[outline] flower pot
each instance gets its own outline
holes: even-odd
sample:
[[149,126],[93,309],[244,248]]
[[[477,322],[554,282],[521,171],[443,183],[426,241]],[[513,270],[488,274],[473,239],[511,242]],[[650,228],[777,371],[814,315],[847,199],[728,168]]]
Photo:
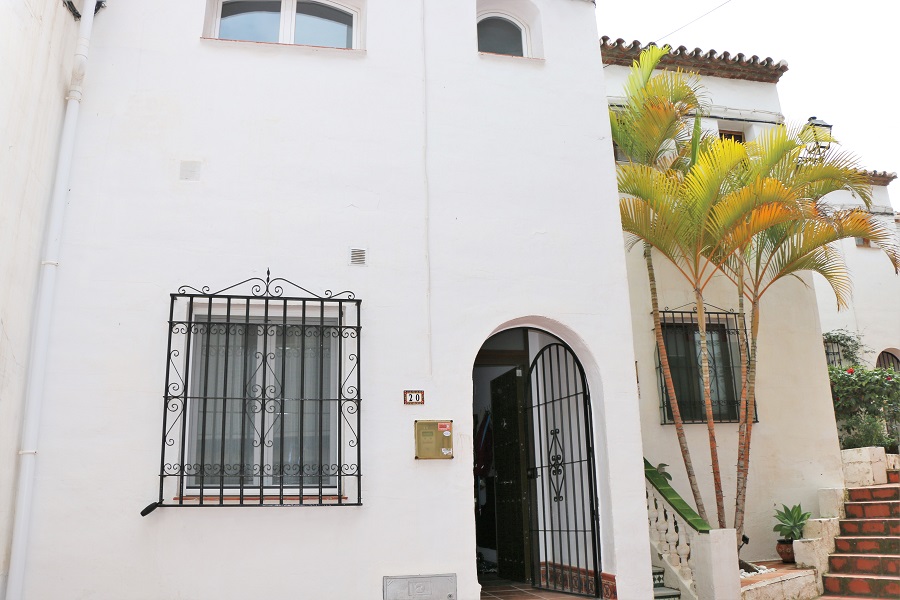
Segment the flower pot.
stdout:
[[793,547],[793,541],[781,539],[777,541],[776,550],[784,563],[795,563]]

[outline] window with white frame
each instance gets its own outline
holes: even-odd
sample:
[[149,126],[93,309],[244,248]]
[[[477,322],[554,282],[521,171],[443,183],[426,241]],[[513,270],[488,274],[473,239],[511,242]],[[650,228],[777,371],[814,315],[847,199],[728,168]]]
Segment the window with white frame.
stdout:
[[360,302],[349,292],[288,298],[283,291],[291,286],[307,291],[286,280],[267,276],[265,280],[256,277],[212,294],[205,288],[181,287],[171,300],[159,506],[254,504],[259,505],[360,504],[359,408]]
[[522,57],[527,55],[527,28],[509,15],[503,15],[489,13],[481,16],[477,24],[478,50],[482,52]]
[[301,0],[211,0],[210,9],[213,17],[209,22],[209,36],[221,39],[291,44],[350,49],[359,47],[359,10],[355,7],[324,0],[315,1]]

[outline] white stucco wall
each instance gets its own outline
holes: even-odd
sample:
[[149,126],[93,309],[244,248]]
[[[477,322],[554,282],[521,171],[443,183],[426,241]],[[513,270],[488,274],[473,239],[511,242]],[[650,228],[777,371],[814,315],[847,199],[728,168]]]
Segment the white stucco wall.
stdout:
[[23,0],[0,3],[0,104],[0,238],[2,245],[0,256],[0,364],[0,591],[4,588],[8,566],[16,467],[33,302],[46,207],[51,191],[58,139],[73,48],[74,21],[58,0]]
[[[366,50],[345,51],[201,39],[205,2],[168,1],[112,3],[96,22],[59,275],[26,586],[28,599],[68,597],[131,599],[226,598],[297,593],[310,598],[379,598],[382,575],[458,573],[460,599],[477,599],[472,484],[472,367],[477,350],[494,331],[517,325],[545,328],[570,344],[585,366],[594,404],[603,570],[617,574],[620,598],[644,598],[650,594],[649,548],[645,505],[628,296],[594,11],[590,2],[533,0],[541,20],[543,61],[477,54],[474,2],[372,2],[367,11]],[[143,520],[137,512],[156,498],[168,296],[182,284],[222,286],[265,272],[266,267],[313,290],[352,289],[363,302],[363,507],[288,509],[221,508],[205,510],[162,508]],[[429,418],[455,419],[455,460],[414,461],[412,420]],[[425,389],[425,407],[403,406],[402,389]],[[181,161],[201,161],[199,181],[179,180]],[[348,266],[350,246],[369,248],[369,266]]]
[[[774,559],[776,534],[772,532],[774,508],[799,503],[817,517],[817,489],[842,486],[841,462],[814,293],[810,276],[805,275],[802,282],[784,279],[769,290],[761,302],[757,391],[758,422],[753,425],[745,530],[751,541],[740,553],[746,560]],[[668,463],[674,487],[692,506],[693,502],[673,425],[661,425],[655,343],[645,262],[640,245],[627,255],[641,396],[641,420],[645,455],[652,464]],[[716,509],[710,465],[709,440],[705,423],[684,425],[703,500],[712,526],[716,526]],[[733,527],[738,423],[720,423],[715,426],[728,527]],[[661,308],[693,307],[693,294],[674,268],[657,255],[655,262]],[[706,303],[728,310],[738,310],[736,289],[719,275],[705,292]]]
[[[850,272],[853,285],[852,299],[848,308],[839,312],[831,288],[823,278],[817,275],[814,279],[823,331],[842,329],[861,334],[863,344],[867,347],[862,359],[873,367],[879,353],[890,349],[896,356],[900,356],[900,276],[896,275],[888,259],[878,247],[857,247],[853,238],[839,242],[838,247]],[[873,186],[872,211],[888,228],[896,224],[890,202],[888,186]],[[845,191],[829,195],[828,200],[835,206],[861,206],[861,202]]]

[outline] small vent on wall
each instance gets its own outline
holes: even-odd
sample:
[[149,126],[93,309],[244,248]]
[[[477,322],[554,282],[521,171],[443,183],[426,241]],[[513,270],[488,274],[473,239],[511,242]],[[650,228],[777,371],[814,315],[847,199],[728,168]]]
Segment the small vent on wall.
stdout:
[[349,256],[349,263],[352,265],[356,265],[365,266],[367,263],[367,250],[363,248],[351,248]]

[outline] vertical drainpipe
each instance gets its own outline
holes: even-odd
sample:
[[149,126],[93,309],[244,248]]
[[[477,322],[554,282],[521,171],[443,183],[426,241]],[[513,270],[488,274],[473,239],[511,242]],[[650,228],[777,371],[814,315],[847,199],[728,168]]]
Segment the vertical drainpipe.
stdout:
[[95,0],[84,0],[83,5],[65,113],[59,145],[58,159],[48,211],[47,229],[45,229],[34,315],[26,380],[26,391],[20,450],[18,454],[18,474],[9,571],[4,600],[22,600],[30,528],[41,413],[43,403],[52,313],[60,244],[63,231],[66,203],[76,136],[76,129],[82,96],[95,8]]

